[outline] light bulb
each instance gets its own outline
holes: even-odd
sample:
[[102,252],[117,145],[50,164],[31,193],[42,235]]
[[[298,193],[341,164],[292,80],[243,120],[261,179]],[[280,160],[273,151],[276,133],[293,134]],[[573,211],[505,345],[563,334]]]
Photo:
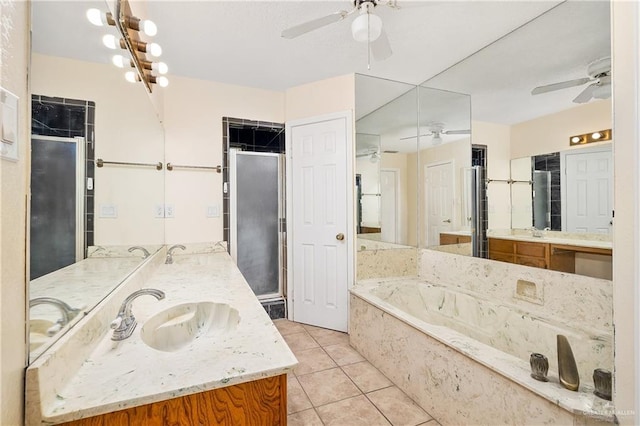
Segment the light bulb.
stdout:
[[168,86],[169,82],[168,78],[164,76],[161,76],[156,79],[157,84],[162,87],[166,87]]
[[380,158],[378,153],[376,152],[375,152],[371,155],[370,160],[370,162],[373,163],[377,163],[379,159]]
[[151,43],[146,46],[147,53],[148,51],[152,56],[157,57],[161,56],[162,52],[162,49],[160,45],[156,43]]
[[579,143],[581,140],[581,138],[577,136],[575,136],[571,138],[571,142],[574,143]]
[[157,25],[152,21],[148,20],[144,20],[140,22],[140,27],[144,33],[146,35],[152,37],[156,35],[157,33]]
[[135,72],[133,71],[129,71],[125,73],[125,78],[128,82],[135,83],[137,80],[137,76]]
[[100,10],[95,8],[87,9],[86,16],[90,23],[96,26],[103,26],[106,22],[101,11]]
[[379,38],[382,32],[382,19],[376,15],[367,12],[359,15],[352,23],[351,30],[352,28],[352,35],[355,40],[359,42],[375,41]]
[[112,59],[112,63],[116,66],[120,68],[123,68],[131,66],[131,60],[121,55],[114,55]]
[[157,71],[158,74],[167,74],[168,72],[168,67],[166,63],[162,62],[153,62],[152,65],[152,70]]
[[596,140],[601,138],[602,136],[603,135],[599,132],[595,132],[591,135],[592,139]]
[[104,45],[108,48],[111,49],[116,49],[119,45],[119,43],[115,36],[111,34],[106,34],[108,35],[103,36],[102,40]]
[[435,134],[432,139],[432,144],[435,145],[440,145],[442,142],[443,141],[440,135],[439,134]]

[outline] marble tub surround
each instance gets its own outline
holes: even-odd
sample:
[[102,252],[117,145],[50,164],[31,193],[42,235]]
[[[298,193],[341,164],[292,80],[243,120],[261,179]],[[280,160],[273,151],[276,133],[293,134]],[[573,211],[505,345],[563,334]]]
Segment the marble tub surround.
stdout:
[[429,247],[429,250],[434,250],[454,254],[468,256],[472,255],[472,243],[459,243],[457,244],[452,244],[433,246]]
[[574,233],[555,231],[541,231],[542,237],[534,237],[531,230],[521,229],[495,229],[487,231],[487,238],[493,238],[510,239],[520,241],[546,243],[603,249],[612,249],[612,244],[611,235],[605,234]]
[[[423,280],[443,286],[454,287],[480,294],[489,299],[508,303],[546,318],[553,318],[571,328],[593,330],[598,334],[612,335],[613,327],[613,281],[607,280],[489,260],[457,255],[430,250],[421,250],[419,254],[419,275]],[[518,281],[532,283],[536,290],[530,289],[524,295],[518,293]]]
[[[27,424],[58,423],[114,411],[128,407],[146,404],[263,378],[287,373],[297,364],[296,359],[271,321],[228,254],[213,244],[209,253],[195,254],[176,253],[173,264],[165,265],[166,247],[154,256],[154,266],[147,277],[136,282],[123,285],[93,312],[93,321],[86,321],[66,339],[58,343],[27,371]],[[232,331],[205,333],[193,342],[173,351],[160,351],[147,346],[141,335],[146,320],[176,305],[199,302],[212,302],[228,305],[237,310],[239,320]],[[141,296],[133,302],[132,309],[139,323],[131,336],[120,342],[111,342],[109,326],[125,297],[141,287],[158,289],[165,292],[166,298],[158,302],[154,297]],[[74,365],[62,373],[65,361],[70,358]],[[86,348],[79,354],[72,352],[79,344]],[[202,247],[185,246],[194,253],[201,251]]]
[[556,375],[550,374],[547,384],[531,378],[528,359],[523,360],[470,338],[450,328],[433,324],[401,312],[391,304],[369,293],[367,287],[375,283],[359,283],[351,292],[350,304],[351,318],[349,329],[351,345],[412,399],[443,424],[605,424],[613,422],[613,404],[594,396],[589,386],[583,386],[580,393],[570,391],[560,386]]
[[381,250],[402,249],[406,249],[415,248],[415,247],[377,240],[369,239],[361,235],[373,235],[371,234],[361,234],[357,239],[357,244],[356,246],[358,251],[373,250]]
[[370,250],[358,251],[356,264],[357,274],[357,280],[379,277],[415,276],[417,273],[417,260],[418,250],[414,247],[400,249],[392,249]]

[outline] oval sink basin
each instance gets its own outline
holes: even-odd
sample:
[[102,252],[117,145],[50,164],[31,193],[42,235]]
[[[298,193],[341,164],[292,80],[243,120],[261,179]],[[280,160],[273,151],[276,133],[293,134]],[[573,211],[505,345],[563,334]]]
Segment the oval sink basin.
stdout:
[[234,330],[239,322],[240,318],[238,311],[234,308],[227,304],[210,302],[197,302],[177,305],[158,313],[146,321],[141,330],[141,337],[145,344],[160,351],[173,352],[190,345],[198,339],[205,336],[223,335]]

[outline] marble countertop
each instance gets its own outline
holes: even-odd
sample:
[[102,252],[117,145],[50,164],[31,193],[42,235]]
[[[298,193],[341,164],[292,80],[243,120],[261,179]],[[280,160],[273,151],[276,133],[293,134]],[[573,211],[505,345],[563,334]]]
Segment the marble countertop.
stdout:
[[560,236],[556,236],[546,235],[542,237],[533,237],[532,235],[516,234],[508,235],[510,234],[487,234],[487,238],[505,239],[528,242],[545,243],[563,245],[567,245],[576,247],[580,247],[604,249],[612,249],[612,241],[608,241],[589,239],[568,238],[564,238]]
[[442,231],[441,234],[446,234],[462,236],[471,236],[471,231],[467,230],[459,230],[455,231]]
[[[111,330],[102,330],[94,349],[64,384],[55,389],[55,398],[41,398],[41,421],[33,424],[54,424],[97,415],[186,395],[287,373],[297,364],[297,360],[272,322],[227,252],[219,251],[215,253],[182,255],[175,253],[173,265],[158,265],[142,287],[163,290],[167,296],[161,301],[145,294],[133,301],[132,310],[138,321],[138,325],[130,337],[117,343],[111,340]],[[240,320],[232,331],[205,334],[188,345],[173,352],[155,350],[143,342],[141,334],[145,321],[158,313],[175,305],[202,301],[228,304],[238,311]],[[120,300],[128,296],[128,292],[115,295]]]

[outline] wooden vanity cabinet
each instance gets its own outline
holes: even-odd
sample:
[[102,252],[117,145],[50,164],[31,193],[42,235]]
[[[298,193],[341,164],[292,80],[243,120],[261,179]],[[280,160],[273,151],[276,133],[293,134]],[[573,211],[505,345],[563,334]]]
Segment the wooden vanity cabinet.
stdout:
[[565,250],[558,250],[559,246],[552,244],[540,242],[529,242],[495,238],[488,238],[489,252],[489,259],[545,269],[574,273],[575,271],[575,251]]
[[546,269],[549,263],[549,249],[548,244],[533,243],[502,239],[489,238],[489,259],[529,266]]
[[471,236],[444,233],[440,233],[440,239],[439,241],[440,245],[448,245],[466,243],[471,243]]
[[171,426],[204,425],[287,425],[287,379],[286,374],[267,378],[158,402],[74,421],[63,424],[75,426]]

